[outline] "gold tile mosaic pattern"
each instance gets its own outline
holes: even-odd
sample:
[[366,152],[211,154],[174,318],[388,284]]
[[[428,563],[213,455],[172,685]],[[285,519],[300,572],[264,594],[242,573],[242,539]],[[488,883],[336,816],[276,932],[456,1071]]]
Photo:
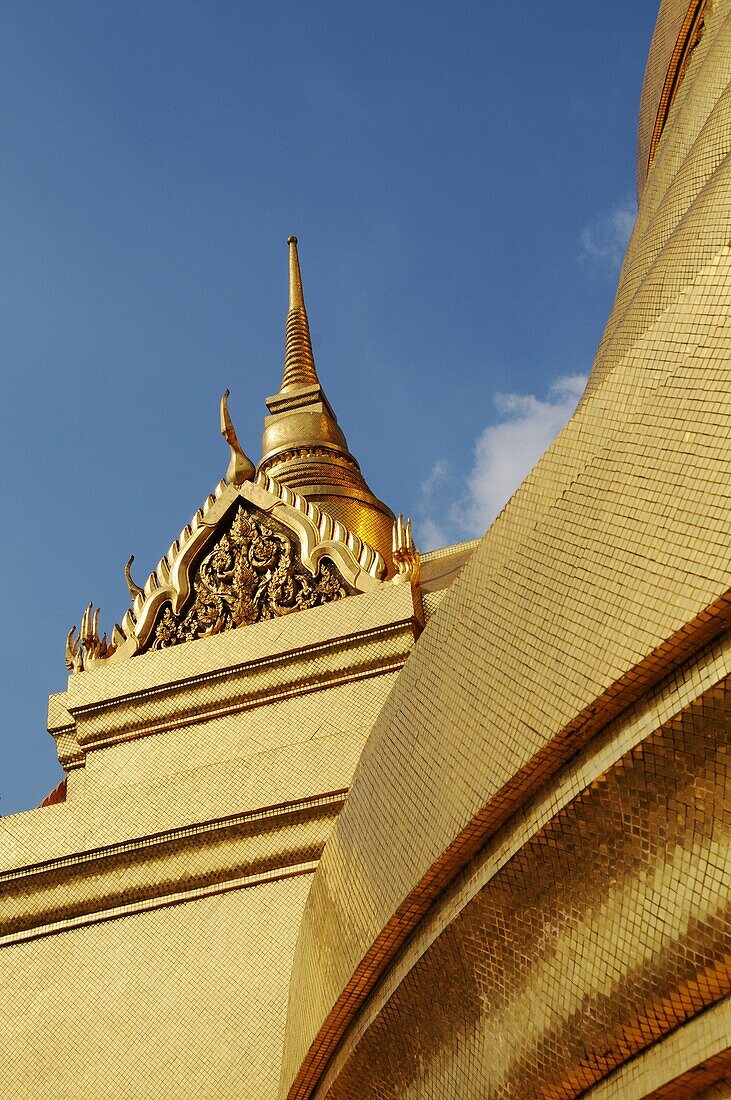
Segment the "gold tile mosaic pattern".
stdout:
[[[332,604],[78,673],[49,706],[49,724],[69,773],[67,802],[0,820],[0,979],[4,988],[0,1090],[11,1097],[290,1100],[537,1100],[723,1097],[728,1095],[729,883],[731,680],[731,385],[731,0],[707,0],[704,30],[675,93],[644,192],[613,308],[582,406],[479,545],[463,544],[422,558],[423,606],[408,585],[380,584]],[[664,0],[649,55],[637,147],[645,158],[688,0]]]
[[[731,1052],[728,1047],[731,1030],[731,998],[726,998],[677,1029],[664,1040],[649,1047],[587,1093],[591,1100],[641,1100],[644,1096],[655,1100],[681,1100],[688,1097],[728,1097],[731,1093]],[[684,1071],[681,1067],[692,1067]]]
[[68,691],[52,697],[49,713],[49,729],[71,738],[82,752],[235,713],[361,677],[367,673],[401,667],[418,631],[410,592],[402,586],[382,585],[372,592],[311,610],[310,616],[299,613],[257,624],[257,629],[244,628],[146,654],[70,676]]
[[477,1098],[564,1100],[578,1095],[637,1051],[701,1010],[728,990],[731,926],[727,876],[731,836],[728,774],[731,761],[731,700],[725,683],[623,757],[533,835],[466,905],[418,959],[370,1027],[327,1096],[333,1100]]
[[189,1097],[234,1100],[275,1096],[286,1005],[286,986],[298,921],[311,876],[303,875],[100,923],[0,950],[0,980],[3,992],[0,1092],[6,1098],[73,1100],[156,1100]]
[[[719,0],[708,6],[706,28],[674,101],[645,190],[613,310],[584,403],[496,522],[436,609],[388,700],[364,751],[349,800],[326,845],[306,906],[293,972],[280,1096],[312,1096],[345,1034],[357,1033],[387,967],[397,967],[408,939],[456,873],[573,753],[727,626],[731,601],[731,530],[728,507],[731,472],[731,324],[731,119],[731,3]],[[660,796],[669,813],[692,815],[672,850],[647,847],[644,870],[634,849],[616,847],[594,881],[598,893],[585,904],[594,911],[603,890],[640,875],[627,894],[615,889],[615,918],[633,929],[625,950],[612,940],[611,923],[587,934],[617,986],[645,1004],[630,1042],[611,1030],[612,987],[603,1010],[595,994],[590,948],[555,971],[537,1001],[528,982],[523,1015],[507,1010],[492,1034],[505,1072],[501,1084],[463,1035],[449,1046],[444,1015],[440,1067],[427,1091],[399,1092],[381,1081],[373,1096],[543,1095],[529,1065],[538,1058],[554,1095],[578,1095],[622,1060],[730,990],[717,922],[705,927],[705,948],[694,943],[691,917],[675,929],[677,950],[709,964],[711,976],[686,995],[682,967],[664,972],[662,962],[642,987],[643,940],[692,910],[707,887],[710,907],[720,902],[719,863],[693,843],[695,821],[701,831],[705,804],[673,802],[654,752],[639,772],[637,796],[607,821],[607,829],[639,829],[637,818]],[[578,1007],[569,1027],[560,1010],[571,994],[570,981],[608,1034],[603,1055],[592,1047]],[[715,713],[688,758],[691,778],[677,777],[689,799],[715,749]],[[529,1041],[528,1008],[547,1013],[555,1003],[555,1035],[547,1025]],[[519,1073],[511,1061],[522,1039],[536,1044]],[[676,894],[660,901],[652,891],[653,875]],[[717,758],[715,809],[727,765]],[[655,911],[644,909],[643,889],[655,900]],[[578,1056],[586,1048],[595,1077]],[[657,805],[656,829],[668,830]],[[553,935],[549,915],[542,926],[545,937]],[[372,1057],[399,1062],[384,1049]],[[516,932],[531,945],[529,925]],[[686,706],[701,693],[690,686]]]
[[639,115],[637,150],[637,179],[638,195],[642,195],[646,177],[654,159],[658,141],[666,124],[669,111],[684,74],[682,63],[690,45],[696,42],[696,36],[692,32],[703,17],[704,0],[665,0],[659,12],[647,64]]
[[[0,980],[10,988],[0,1023],[0,1046],[16,1056],[0,1065],[0,1088],[4,1095],[45,1099],[52,1081],[53,1094],[75,1100],[139,1097],[274,1097],[277,1089],[291,960],[304,899],[324,842],[341,806],[364,742],[418,631],[410,589],[385,584],[370,594],[71,676],[68,692],[51,698],[49,724],[82,752],[69,775],[68,798],[61,804],[0,819]],[[38,1037],[51,1031],[55,1038],[41,1045]]]
[[[291,1074],[354,974],[368,950],[378,967],[379,938],[391,921],[402,922],[438,863],[462,835],[468,844],[474,821],[489,830],[524,797],[524,781],[536,782],[567,753],[603,719],[606,707],[621,706],[669,664],[675,646],[677,656],[700,641],[708,607],[724,599],[730,585],[731,544],[724,505],[731,468],[727,444],[731,407],[723,360],[731,351],[726,329],[698,325],[695,334],[687,326],[675,348],[659,325],[656,336],[673,368],[627,423],[621,389],[616,398],[623,415],[600,455],[557,501],[501,570],[491,571],[491,536],[487,537],[443,600],[389,698],[365,750],[348,806],[329,842],[307,908],[294,975],[295,1003],[299,983],[304,992],[289,1041],[287,1069]],[[729,310],[731,263],[725,253],[696,290],[712,318]],[[325,942],[339,942],[341,951],[322,974],[318,961]],[[645,359],[640,352],[622,377],[629,382],[640,375]],[[578,435],[596,403],[591,401],[571,427]],[[388,847],[395,855],[385,867],[380,856]]]
[[[690,60],[682,85],[678,90],[643,191],[635,229],[626,254],[615,301],[594,365],[587,392],[591,394],[644,332],[692,284],[698,273],[731,238],[731,213],[728,154],[731,149],[731,132],[728,121],[729,79],[731,75],[731,14],[726,0],[716,0],[705,8],[705,31]],[[665,55],[657,59],[664,79]],[[683,5],[669,5],[678,15]]]
[[691,0],[664,0],[660,5],[647,60],[639,110],[637,144],[637,193],[641,198],[648,173],[649,151],[663,87],[674,50]]
[[141,911],[167,902],[200,896],[201,892],[224,892],[238,887],[301,873],[319,859],[326,837],[342,806],[345,790],[283,806],[241,814],[82,852],[65,859],[49,860],[0,875],[0,946],[50,935],[57,931],[119,916],[123,912]]

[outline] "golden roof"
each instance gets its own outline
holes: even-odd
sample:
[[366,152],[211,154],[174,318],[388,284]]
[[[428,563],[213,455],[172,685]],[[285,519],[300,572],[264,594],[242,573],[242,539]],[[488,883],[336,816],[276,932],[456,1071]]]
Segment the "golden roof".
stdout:
[[[160,623],[164,615],[176,617],[188,608],[197,583],[203,554],[216,555],[222,538],[228,550],[235,549],[228,528],[242,506],[252,514],[254,524],[264,525],[263,540],[276,541],[288,553],[293,553],[307,574],[317,581],[323,569],[331,574],[333,566],[343,584],[327,599],[370,590],[386,577],[387,569],[382,555],[314,504],[261,471],[255,474],[238,484],[221,480],[141,587],[135,584],[130,575],[131,558],[125,572],[133,604],[113,630],[110,645],[98,633],[99,609],[90,604],[84,612],[78,638],[74,626],[67,636],[67,667],[79,673],[101,660],[129,658],[149,647],[159,648],[182,641],[215,634],[237,623],[207,624],[202,630],[161,640]],[[418,579],[418,555],[410,535],[410,523],[405,526],[401,515],[393,525],[393,552],[398,568],[393,584]],[[274,617],[324,602],[317,596],[311,600],[290,602],[254,618]],[[222,419],[235,439],[224,396],[222,403]]]

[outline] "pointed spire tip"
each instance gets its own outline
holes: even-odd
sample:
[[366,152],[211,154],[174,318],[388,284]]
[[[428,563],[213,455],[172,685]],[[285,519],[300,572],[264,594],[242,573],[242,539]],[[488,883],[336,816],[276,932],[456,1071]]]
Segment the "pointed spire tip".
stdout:
[[280,391],[294,385],[308,384],[313,385],[319,384],[312,351],[310,334],[303,292],[296,237],[288,237],[289,253],[289,310],[287,316],[285,339],[285,362],[282,383]]

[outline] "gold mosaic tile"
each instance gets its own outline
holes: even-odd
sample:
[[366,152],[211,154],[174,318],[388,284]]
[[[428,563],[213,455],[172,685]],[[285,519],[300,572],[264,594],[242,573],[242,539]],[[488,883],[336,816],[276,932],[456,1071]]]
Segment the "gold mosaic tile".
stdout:
[[[70,775],[66,802],[0,820],[0,977],[13,989],[0,1025],[2,1047],[19,1053],[0,1067],[0,1087],[5,1095],[44,1098],[52,1079],[54,1094],[76,1100],[137,1097],[273,1097],[277,1090],[290,968],[299,921],[309,883],[373,722],[413,644],[417,627],[410,590],[390,586],[326,607],[72,676],[69,692],[51,698],[49,724],[83,753]],[[51,1029],[58,1038],[41,1045],[38,1036]],[[78,1062],[86,1042],[93,1054]]]
[[[391,514],[366,488],[371,516],[339,490],[360,477],[354,458],[330,470],[327,448],[338,435],[315,370],[293,239],[287,370],[308,370],[269,402],[295,436],[277,459],[290,481],[379,542],[399,585],[357,572],[372,552],[281,486],[272,505],[317,539],[339,538],[360,595],[116,662],[90,661],[49,704],[49,725],[69,774],[66,802],[0,820],[0,975],[4,990],[0,1086],[7,1097],[299,1100],[562,1100],[729,1097],[729,757],[731,658],[731,386],[731,0],[708,0],[680,82],[671,76],[700,0],[664,0],[650,50],[638,134],[641,203],[613,308],[581,407],[483,539],[403,560],[388,548]],[[251,467],[228,423],[233,475],[252,505],[270,499],[240,472]],[[315,440],[314,400],[335,435]],[[335,480],[317,490],[315,467]],[[138,603],[160,596],[154,583]]]
[[86,1100],[111,1097],[157,1100],[161,1098],[208,1097],[224,1100],[275,1095],[286,1006],[286,989],[298,917],[308,891],[309,874],[149,911],[0,949],[3,1008],[0,1089],[7,1098]]
[[[527,981],[524,1003],[490,1014],[484,1004],[449,1045],[447,1017],[434,1008],[432,1032],[414,999],[410,1051],[375,1044],[377,990],[403,959],[449,883],[535,791],[547,791],[558,768],[617,718],[726,629],[731,602],[731,542],[727,508],[731,461],[731,407],[727,365],[731,357],[731,3],[708,3],[704,28],[673,102],[643,194],[615,302],[583,402],[436,606],[368,741],[346,809],[331,833],[308,900],[295,959],[281,1092],[293,1100],[342,1088],[340,1095],[358,1095],[346,1061],[341,1064],[342,1087],[329,1077],[361,1027],[363,1050],[374,1028],[370,1058],[358,1063],[375,1096],[574,1096],[594,1085],[615,1066],[730,991],[722,905],[727,887],[717,855],[693,844],[697,821],[699,842],[707,804],[669,801],[653,810],[658,848],[645,836],[652,871],[630,849],[609,849],[604,870],[611,881],[636,872],[643,877],[613,898],[586,902],[604,926],[586,925],[591,948],[606,950],[596,991],[588,946],[541,971],[530,923],[515,936],[546,982],[538,996]],[[654,125],[660,91],[688,4],[664,3],[650,56],[641,128]],[[673,762],[647,759],[635,797],[606,823],[607,838],[618,827],[638,830],[635,816],[661,795]],[[705,770],[716,759],[714,809],[719,809],[727,765],[714,757],[718,714],[702,718],[701,750],[688,756],[688,797],[710,779]],[[507,909],[476,932],[468,961],[452,944],[434,965],[442,980],[430,990],[458,1013],[449,979],[470,973],[493,920],[508,922]],[[681,968],[645,972],[637,960],[658,949],[663,930],[672,930],[674,951],[708,963],[694,990]],[[392,1076],[401,1057],[416,1070],[409,1084],[389,1085],[377,1069],[389,1062]],[[628,1034],[612,1031],[611,1007],[625,981]],[[683,840],[662,854],[666,811],[674,827],[688,813]],[[542,1025],[524,1063],[508,1064],[531,1032],[527,1022],[534,1012]],[[478,1033],[492,1019],[493,1070],[480,1062]],[[429,1056],[418,1035],[423,1025],[442,1059],[428,1080]],[[579,817],[548,845],[559,849],[573,828],[601,840]],[[705,899],[712,907],[703,931],[691,918],[692,905]],[[407,1013],[391,1020],[393,1043],[405,1042]],[[625,919],[631,932],[624,946],[611,931]],[[645,1006],[634,1025],[627,1009],[632,997]],[[690,676],[684,706],[702,695]],[[590,1028],[596,1025],[607,1047],[593,1048]],[[548,915],[541,926],[544,938],[555,934]],[[538,866],[551,866],[549,854],[535,857]],[[503,1004],[494,988],[484,998]]]
[[727,878],[731,824],[728,773],[731,721],[726,685],[621,759],[533,835],[466,905],[419,957],[367,1031],[327,1095],[333,1100],[370,1100],[377,1097],[472,1098],[565,1100],[578,1095],[640,1049],[687,1019],[727,991],[731,928]]

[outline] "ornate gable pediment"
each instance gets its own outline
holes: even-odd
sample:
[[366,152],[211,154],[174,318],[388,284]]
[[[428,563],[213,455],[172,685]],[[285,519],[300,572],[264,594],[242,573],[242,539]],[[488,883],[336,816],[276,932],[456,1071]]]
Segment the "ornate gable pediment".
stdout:
[[194,570],[191,586],[191,597],[183,611],[176,615],[169,604],[163,611],[146,643],[146,648],[158,649],[316,606],[352,594],[355,590],[331,561],[321,557],[313,575],[303,563],[298,541],[283,524],[244,501],[240,501],[230,510],[225,528],[217,534],[212,547]]
[[313,503],[262,473],[238,486],[221,481],[136,594],[131,607],[114,631],[108,648],[95,637],[95,621],[88,612],[89,628],[74,641],[71,633],[66,662],[77,671],[100,661],[116,661],[153,649],[158,649],[310,608],[376,587],[386,578],[387,568],[382,556]]

